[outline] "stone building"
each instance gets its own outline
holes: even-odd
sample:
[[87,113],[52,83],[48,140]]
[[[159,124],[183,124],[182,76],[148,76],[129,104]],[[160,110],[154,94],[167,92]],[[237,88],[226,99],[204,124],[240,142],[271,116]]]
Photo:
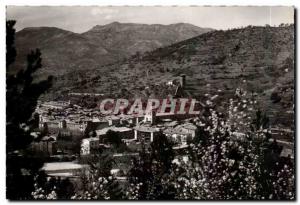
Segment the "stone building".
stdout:
[[139,126],[134,127],[134,139],[138,141],[152,142],[154,138],[155,137],[159,135],[160,131],[159,129],[154,127],[141,125],[137,125]]
[[99,139],[101,143],[105,143],[106,141],[106,135],[109,130],[113,131],[119,134],[122,140],[123,139],[133,139],[134,137],[134,133],[132,128],[126,127],[119,127],[111,126],[113,127],[108,127],[98,130],[96,130],[96,134]]
[[52,155],[57,153],[57,146],[56,137],[52,136],[45,136],[38,142],[32,142],[31,146],[31,150],[35,152],[42,153],[48,155]]

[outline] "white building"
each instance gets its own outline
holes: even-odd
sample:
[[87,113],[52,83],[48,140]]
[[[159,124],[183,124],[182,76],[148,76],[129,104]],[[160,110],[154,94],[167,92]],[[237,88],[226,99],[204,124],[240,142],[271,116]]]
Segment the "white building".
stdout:
[[88,155],[92,153],[94,151],[92,150],[97,150],[99,147],[99,138],[95,137],[91,138],[86,138],[82,140],[81,145],[81,155]]
[[75,177],[79,175],[84,169],[88,168],[88,165],[84,165],[78,164],[74,162],[52,162],[48,163],[45,163],[41,170],[45,171],[46,174],[51,177]]
[[42,107],[50,109],[64,109],[71,105],[70,101],[49,101],[47,102],[43,102],[41,105]]
[[154,110],[150,110],[152,111],[148,111],[145,115],[144,118],[144,122],[148,122],[152,124],[154,124],[156,120],[156,111]]

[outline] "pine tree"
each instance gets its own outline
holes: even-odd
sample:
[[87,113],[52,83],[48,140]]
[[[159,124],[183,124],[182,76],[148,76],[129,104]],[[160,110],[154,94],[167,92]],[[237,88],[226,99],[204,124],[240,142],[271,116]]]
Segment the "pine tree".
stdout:
[[35,71],[41,68],[41,53],[39,49],[32,51],[27,57],[27,68],[21,70],[15,75],[10,73],[11,66],[14,62],[16,57],[15,40],[15,31],[14,26],[17,21],[10,20],[6,22],[6,56],[7,62],[6,69],[6,131],[7,163],[7,198],[12,199],[30,199],[31,197],[30,193],[33,189],[33,176],[38,170],[43,163],[39,160],[30,159],[25,156],[20,157],[14,154],[15,151],[20,151],[26,149],[28,145],[32,142],[32,137],[30,136],[31,128],[31,124],[30,120],[37,104],[37,101],[41,94],[45,92],[51,85],[51,77],[43,81],[34,83],[32,75]]
[[15,31],[13,27],[16,21],[7,21],[7,48],[6,52],[7,62],[6,85],[6,100],[7,104],[6,111],[7,139],[7,150],[12,151],[19,149],[25,148],[31,141],[30,137],[27,132],[23,129],[21,131],[21,125],[25,126],[30,125],[29,121],[36,107],[38,98],[51,86],[52,77],[50,76],[45,80],[38,82],[33,82],[32,74],[42,67],[41,61],[42,63],[41,53],[39,49],[30,52],[27,56],[27,65],[26,69],[22,69],[15,75],[10,73],[10,65],[12,65],[16,56],[14,41],[14,37]]

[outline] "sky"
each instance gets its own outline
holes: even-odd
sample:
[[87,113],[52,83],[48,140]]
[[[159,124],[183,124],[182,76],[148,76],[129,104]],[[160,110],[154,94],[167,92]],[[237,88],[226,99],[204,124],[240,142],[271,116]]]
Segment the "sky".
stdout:
[[96,25],[104,25],[112,22],[129,23],[160,24],[185,23],[189,23],[197,26],[218,29],[225,29],[234,28],[251,25],[263,25],[267,24],[274,25],[278,25],[282,23],[294,23],[294,7],[269,7],[265,6],[253,7],[212,7],[196,6],[192,7],[182,6],[153,6],[149,7],[125,6],[110,6],[105,7],[97,6],[8,6],[6,12],[7,19],[12,19],[17,20],[16,29],[18,31],[26,27],[37,27],[41,26],[56,27],[78,33],[84,32]]

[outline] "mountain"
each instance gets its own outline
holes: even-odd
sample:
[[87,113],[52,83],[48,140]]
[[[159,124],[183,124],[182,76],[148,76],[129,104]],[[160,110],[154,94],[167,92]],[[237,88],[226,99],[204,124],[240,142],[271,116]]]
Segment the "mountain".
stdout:
[[83,70],[95,69],[97,66],[116,62],[132,55],[138,52],[142,53],[153,50],[159,47],[169,45],[176,42],[187,39],[211,30],[212,29],[204,29],[188,24],[157,25],[135,24],[131,24],[114,22],[110,24],[101,26],[96,26],[87,32],[80,34],[53,27],[34,27],[26,28],[16,33],[16,38],[17,58],[13,70],[15,72],[24,66],[26,62],[26,56],[31,49],[39,48],[41,50],[43,59],[43,68],[38,72],[37,76],[42,78],[49,75],[53,75],[56,77],[65,75],[67,73]]
[[106,49],[96,45],[93,45],[90,41],[79,34],[52,27],[35,27],[31,28],[26,28],[16,33],[16,39],[17,57],[15,66],[17,70],[26,64],[26,56],[31,49],[39,48],[42,52],[43,66],[41,70],[39,70],[39,74],[43,76],[50,75],[50,74],[55,76],[62,75],[74,69],[82,69],[93,68],[103,61],[107,60],[111,60]]
[[166,83],[182,74],[186,74],[187,84],[185,90],[193,96],[201,100],[206,95],[218,95],[219,102],[228,101],[234,94],[237,87],[242,88],[253,94],[258,102],[258,107],[266,111],[274,124],[280,124],[291,125],[293,120],[294,78],[294,25],[280,27],[249,27],[224,31],[212,31],[144,54],[140,56],[134,56],[124,62],[100,67],[95,70],[87,72],[82,76],[84,80],[75,85],[72,89],[82,92],[93,92],[102,93],[112,97],[122,97],[132,98],[137,96],[146,98],[150,96],[162,98],[169,92],[173,92]]
[[198,35],[213,30],[206,28],[200,28],[196,26],[189,24],[182,23],[167,25],[154,24],[152,25],[144,24],[124,23],[114,22],[107,25],[101,26],[97,25],[90,30],[82,34],[83,36],[92,41],[95,45],[99,45],[111,50],[112,53],[116,53],[123,57],[128,57],[137,53],[137,52],[142,53],[153,50],[157,48],[166,46]]

